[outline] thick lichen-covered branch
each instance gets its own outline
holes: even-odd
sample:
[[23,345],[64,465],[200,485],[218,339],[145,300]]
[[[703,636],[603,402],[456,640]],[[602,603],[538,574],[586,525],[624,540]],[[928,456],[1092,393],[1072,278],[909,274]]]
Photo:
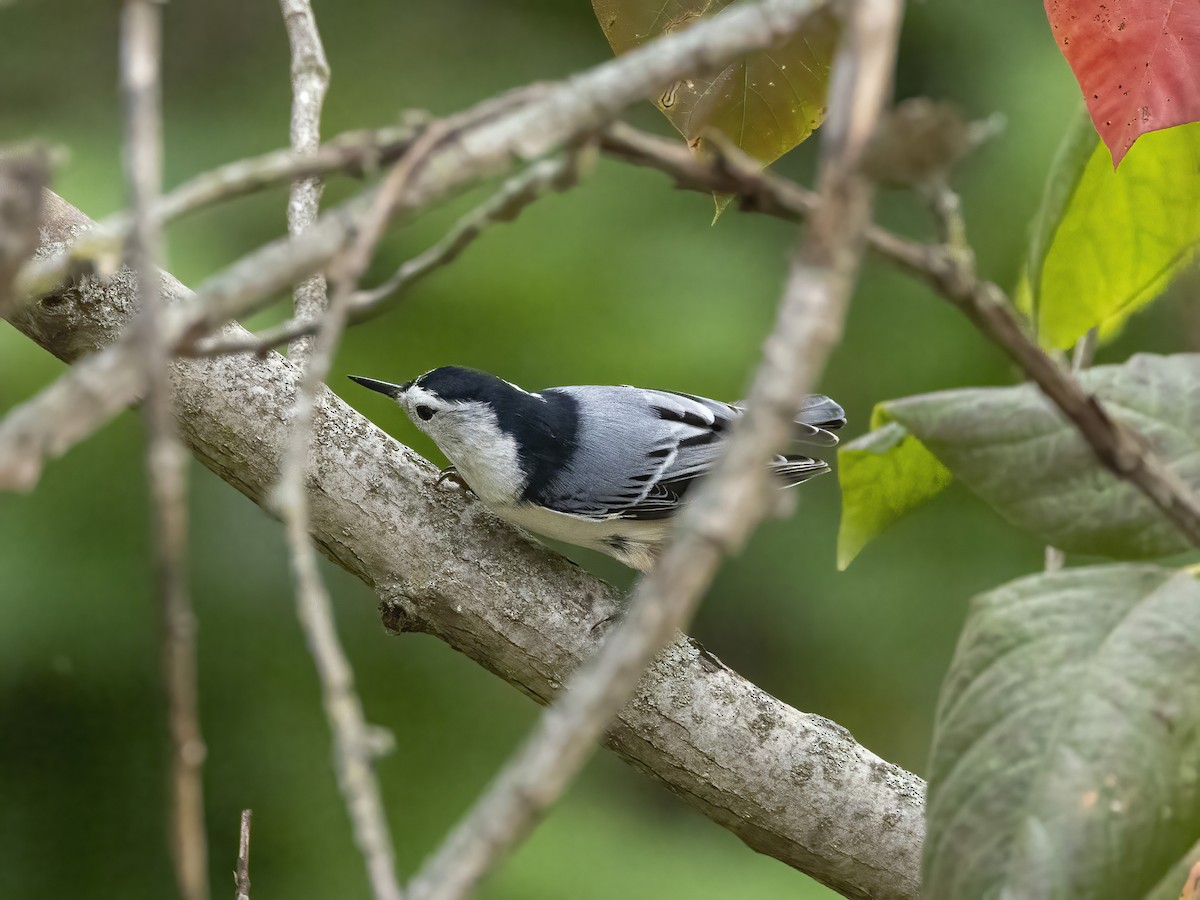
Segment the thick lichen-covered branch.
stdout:
[[[378,591],[387,622],[396,631],[423,631],[437,636],[541,703],[548,702],[597,643],[621,609],[619,598],[607,585],[493,518],[483,507],[456,492],[434,488],[434,468],[325,390],[318,398],[308,482],[312,535],[329,557]],[[701,647],[681,635],[660,655],[603,739],[609,747],[759,851],[772,855],[851,897],[915,898],[918,893],[924,786],[921,779],[873,755],[833,722],[797,711],[737,675]],[[289,430],[285,415],[299,382],[299,369],[277,354],[177,361],[173,367],[182,434],[204,464],[264,508],[276,481]],[[90,279],[26,310],[15,325],[67,362],[113,341],[133,312],[133,281],[124,271],[107,284]],[[40,254],[54,253],[91,222],[71,206],[49,192]],[[163,290],[179,303],[189,300],[187,289],[167,275]]]

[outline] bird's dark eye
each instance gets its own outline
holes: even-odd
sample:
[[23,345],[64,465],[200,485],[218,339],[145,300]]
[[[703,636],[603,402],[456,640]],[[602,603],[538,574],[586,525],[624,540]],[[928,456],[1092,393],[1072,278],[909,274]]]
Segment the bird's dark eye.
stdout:
[[425,421],[429,420],[434,416],[434,411],[431,407],[424,405],[419,405],[415,407],[415,411],[419,418]]

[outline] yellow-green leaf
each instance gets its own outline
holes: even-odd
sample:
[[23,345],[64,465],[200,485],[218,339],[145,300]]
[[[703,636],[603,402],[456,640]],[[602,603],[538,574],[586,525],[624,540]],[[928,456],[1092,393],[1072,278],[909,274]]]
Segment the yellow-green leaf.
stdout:
[[1040,340],[1048,346],[1066,348],[1094,326],[1111,333],[1128,316],[1161,294],[1175,275],[1195,258],[1200,241],[1200,122],[1144,135],[1129,153],[1120,169],[1114,173],[1109,154],[1083,113],[1067,132],[1051,172],[1031,245],[1028,263],[1029,288]]
[[[811,16],[802,29],[777,46],[753,53],[713,75],[688,77],[666,87],[651,99],[694,150],[702,150],[704,131],[714,128],[763,164],[769,164],[807,138],[822,121],[829,70],[840,26],[827,5]],[[730,6],[731,0],[593,0],[594,12],[614,52],[620,54],[658,36],[681,30]]]
[[837,560],[839,569],[844,570],[870,540],[896,521],[943,490],[951,482],[952,474],[922,443],[896,422],[879,425],[887,414],[878,406],[872,422],[874,430],[841,447],[838,454],[838,473],[842,494],[842,514],[838,536]]

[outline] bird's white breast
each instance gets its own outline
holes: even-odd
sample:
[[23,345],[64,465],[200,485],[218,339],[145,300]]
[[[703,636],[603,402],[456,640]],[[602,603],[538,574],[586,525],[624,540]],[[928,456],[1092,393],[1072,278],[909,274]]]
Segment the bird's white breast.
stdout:
[[490,505],[495,506],[514,503],[524,490],[525,479],[514,439],[500,429],[495,415],[486,404],[474,404],[470,414],[455,416],[454,427],[429,433],[479,498]]

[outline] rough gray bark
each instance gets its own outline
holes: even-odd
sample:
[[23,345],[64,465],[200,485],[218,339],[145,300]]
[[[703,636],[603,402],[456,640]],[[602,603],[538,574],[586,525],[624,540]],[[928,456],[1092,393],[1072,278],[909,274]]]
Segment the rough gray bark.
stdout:
[[[610,587],[556,554],[532,542],[456,491],[433,488],[433,467],[324,390],[317,409],[308,485],[313,537],[330,558],[372,586],[383,602],[385,624],[396,630],[433,633],[541,703],[547,702],[581,661],[593,653],[599,637],[620,612],[619,597]],[[692,640],[681,635],[654,664],[605,740],[613,750],[757,849],[809,874],[850,898],[917,898],[925,788],[921,779],[873,755],[833,722],[794,710],[736,674]],[[178,361],[173,369],[184,437],[203,464],[264,507],[288,439],[287,411],[292,407],[300,370],[275,354]],[[113,341],[133,312],[132,278],[123,272],[106,285],[90,280],[27,308],[13,324],[67,362]],[[55,252],[91,220],[48,191],[40,256]],[[173,300],[186,298],[187,289],[166,274],[163,292]]]

